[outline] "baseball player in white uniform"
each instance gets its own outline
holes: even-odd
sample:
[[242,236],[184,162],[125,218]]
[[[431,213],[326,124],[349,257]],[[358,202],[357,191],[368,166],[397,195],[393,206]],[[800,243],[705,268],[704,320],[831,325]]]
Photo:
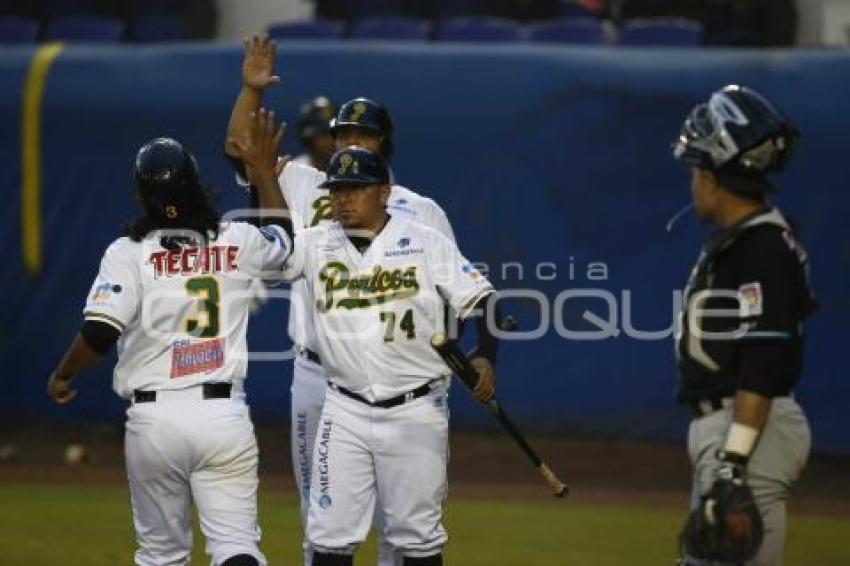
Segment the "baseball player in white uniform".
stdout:
[[[285,273],[286,279],[302,279],[313,299],[315,338],[328,383],[313,454],[307,532],[314,566],[353,564],[353,552],[366,537],[376,505],[384,512],[383,534],[405,566],[429,566],[442,564],[442,547],[447,537],[440,520],[445,492],[448,422],[446,391],[449,370],[428,343],[432,334],[445,328],[443,305],[448,302],[461,319],[486,308],[493,291],[488,281],[460,254],[454,242],[437,231],[387,209],[390,192],[388,169],[379,154],[353,145],[337,152],[331,160],[330,175],[321,187],[328,189],[335,220],[298,232]],[[486,324],[479,323],[479,346],[473,362],[481,376],[475,393],[485,400],[492,395],[495,378],[493,369],[496,341]]]
[[337,107],[327,96],[318,95],[302,103],[296,122],[296,128],[300,143],[306,151],[295,157],[293,161],[311,166],[322,171],[327,169],[328,161],[335,150],[333,137],[330,132],[330,122],[337,114]]
[[[48,392],[57,403],[67,403],[77,395],[70,385],[75,376],[118,345],[118,361],[114,371],[113,388],[118,395],[130,401],[126,421],[125,454],[137,543],[134,564],[149,566],[189,564],[192,544],[191,509],[194,502],[213,566],[256,566],[267,563],[259,548],[260,531],[257,525],[257,446],[243,388],[247,368],[246,333],[252,278],[281,269],[289,252],[283,228],[272,223],[260,229],[242,222],[221,223],[206,191],[201,187],[194,158],[176,141],[160,137],[141,148],[135,163],[136,194],[146,210],[144,216],[129,225],[126,236],[115,240],[106,251],[85,306],[83,327],[48,382]],[[278,206],[274,198],[265,205]]]
[[[312,455],[326,391],[327,373],[322,364],[312,311],[313,299],[306,281],[293,281],[288,331],[296,349],[291,392],[291,448],[294,473],[300,496],[302,525],[306,526],[308,512]],[[325,172],[301,161],[292,160],[284,165],[279,177],[279,183],[289,208],[294,229],[298,231],[331,221],[333,217],[328,190],[320,186],[326,179]],[[374,101],[364,98],[356,98],[344,104],[329,126],[339,149],[355,143],[386,155],[392,153],[392,122],[386,109]],[[266,38],[254,38],[246,42],[246,53],[243,68],[243,86],[234,108],[228,135],[244,139],[250,124],[250,115],[259,109],[261,89],[278,81],[273,72],[275,52],[274,43]],[[390,213],[434,228],[454,242],[454,234],[444,211],[431,199],[420,195],[400,185],[392,184],[387,207]],[[379,537],[379,566],[392,566],[398,563],[398,557],[382,536],[383,524],[379,508],[374,521]],[[228,142],[226,149],[243,178],[244,171],[234,147]],[[305,545],[305,564],[310,565],[311,550]]]

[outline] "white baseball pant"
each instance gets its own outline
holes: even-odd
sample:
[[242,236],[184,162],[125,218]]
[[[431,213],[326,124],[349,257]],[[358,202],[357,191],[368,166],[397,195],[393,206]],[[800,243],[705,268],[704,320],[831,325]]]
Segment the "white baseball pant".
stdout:
[[[302,354],[295,357],[291,390],[291,451],[295,482],[299,492],[302,529],[306,529],[309,504],[309,496],[313,449],[327,386],[327,374],[323,367]],[[383,535],[383,518],[380,510],[376,509],[372,524],[378,535],[378,566],[397,566],[400,562],[400,557],[388,543]],[[311,566],[312,552],[305,536],[302,543],[305,566]]]
[[201,530],[206,540],[206,551],[215,566],[230,557],[241,554],[253,555],[263,566],[267,563],[259,549],[260,531],[257,524],[258,451],[248,407],[244,401],[244,393],[234,390],[230,399],[203,399],[201,386],[176,391],[158,391],[156,401],[131,405],[127,412],[125,452],[134,523],[138,546],[134,561],[138,566],[189,565],[192,543],[191,513],[193,501],[198,511]]

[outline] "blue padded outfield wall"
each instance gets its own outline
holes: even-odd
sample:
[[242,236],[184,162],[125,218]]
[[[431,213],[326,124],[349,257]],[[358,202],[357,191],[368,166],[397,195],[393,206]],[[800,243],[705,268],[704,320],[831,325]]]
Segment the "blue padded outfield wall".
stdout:
[[[465,254],[490,266],[492,278],[503,289],[531,288],[547,296],[550,330],[539,340],[506,344],[501,353],[499,387],[504,403],[525,427],[543,432],[663,439],[682,438],[688,416],[673,400],[675,378],[671,340],[637,340],[625,329],[664,330],[673,322],[673,290],[681,288],[707,229],[687,214],[669,235],[663,227],[672,214],[689,201],[687,170],[671,160],[670,145],[686,112],[715,88],[736,81],[762,90],[792,117],[803,134],[795,160],[779,181],[786,190],[776,198],[800,226],[812,260],[814,280],[823,308],[810,319],[806,370],[797,395],[811,418],[817,450],[850,453],[850,385],[845,352],[850,314],[850,56],[844,52],[646,51],[549,47],[287,43],[281,46],[278,64],[283,83],[268,92],[267,103],[291,120],[301,101],[319,92],[340,100],[366,94],[387,104],[395,119],[397,153],[393,166],[400,182],[432,196],[445,207]],[[198,156],[204,179],[216,187],[223,210],[244,205],[244,194],[235,186],[221,147],[230,109],[240,84],[241,50],[235,45],[167,47],[66,48],[49,70],[42,107],[42,227],[44,266],[38,277],[26,275],[21,254],[21,99],[33,50],[0,49],[0,152],[2,287],[3,304],[0,331],[0,413],[6,419],[66,418],[120,420],[124,404],[109,390],[109,362],[80,379],[81,396],[71,407],[52,407],[44,393],[45,379],[79,325],[83,302],[103,251],[135,211],[130,192],[131,161],[137,147],[154,136],[167,135],[183,140]],[[256,418],[280,422],[287,414],[291,364],[263,362],[250,366],[250,396]],[[252,321],[249,338],[255,349],[285,348],[285,304],[271,304]],[[555,318],[569,329],[591,331],[584,310],[611,321],[621,334],[599,341],[565,340],[553,328]],[[483,426],[490,418],[457,387],[453,395],[455,424]],[[561,292],[591,288],[608,290],[617,301],[613,316],[602,299],[568,299],[556,318],[552,302]],[[538,325],[540,314],[533,301],[513,299],[507,307],[527,330]],[[596,271],[587,276],[590,262],[604,263],[608,273]],[[296,138],[290,133],[287,150],[298,151]]]

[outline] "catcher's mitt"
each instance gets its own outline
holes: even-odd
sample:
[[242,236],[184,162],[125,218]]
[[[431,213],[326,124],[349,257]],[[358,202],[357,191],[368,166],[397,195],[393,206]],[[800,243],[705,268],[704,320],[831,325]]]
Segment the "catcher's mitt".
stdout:
[[691,512],[680,536],[680,543],[685,554],[691,558],[711,560],[734,564],[742,563],[754,557],[761,545],[764,533],[763,521],[750,489],[743,481],[728,479],[717,479],[711,489],[702,499],[697,509]]

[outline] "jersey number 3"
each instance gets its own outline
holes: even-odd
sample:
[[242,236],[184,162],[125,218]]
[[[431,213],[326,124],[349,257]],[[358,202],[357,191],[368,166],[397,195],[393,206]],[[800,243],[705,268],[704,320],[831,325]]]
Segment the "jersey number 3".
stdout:
[[[186,281],[187,293],[192,297],[199,299],[198,318],[186,318],[186,332],[195,337],[216,337],[219,333],[219,306],[220,298],[219,285],[215,277],[195,277]],[[206,319],[203,325],[202,318]]]
[[[387,323],[384,336],[384,342],[390,342],[394,341],[396,313],[391,311],[380,312],[380,321]],[[413,320],[413,310],[409,308],[402,317],[399,327],[405,334],[406,338],[410,340],[416,338],[415,327]]]

